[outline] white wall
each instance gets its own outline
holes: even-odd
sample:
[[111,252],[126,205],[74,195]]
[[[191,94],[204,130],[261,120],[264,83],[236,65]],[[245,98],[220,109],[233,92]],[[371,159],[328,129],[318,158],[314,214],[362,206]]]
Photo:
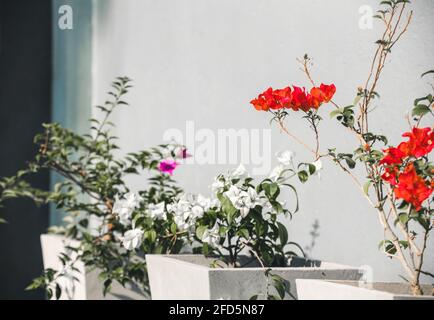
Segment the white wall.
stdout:
[[[186,0],[180,1],[158,0],[94,0],[94,46],[93,51],[94,103],[103,103],[110,80],[119,75],[127,75],[135,80],[135,88],[127,98],[132,106],[114,115],[122,148],[126,151],[132,151],[160,143],[166,128],[179,128],[184,131],[186,120],[194,120],[197,128],[208,128],[215,130],[222,128],[269,128],[269,114],[254,111],[248,102],[267,86],[283,87],[289,84],[309,85],[295,60],[306,52],[314,58],[313,76],[319,81],[336,83],[337,89],[336,100],[343,105],[351,104],[357,87],[364,83],[374,49],[374,43],[382,29],[376,23],[373,30],[362,30],[358,28],[359,6],[369,4],[375,8],[378,1],[310,0]],[[379,253],[377,246],[382,237],[382,230],[377,221],[376,212],[367,205],[349,180],[332,163],[326,162],[321,180],[315,179],[299,187],[301,198],[301,210],[290,224],[291,238],[304,246],[310,242],[309,232],[315,219],[319,220],[320,236],[312,254],[316,257],[353,265],[371,265],[374,269],[374,276],[380,280],[399,280],[400,266]],[[395,49],[387,64],[379,91],[381,95],[371,126],[392,137],[391,143],[398,143],[400,133],[407,129],[404,114],[411,107],[413,99],[424,94],[430,88],[419,74],[433,68],[434,46],[432,40],[434,0],[418,0],[413,7],[415,11],[414,20],[409,31]],[[233,166],[211,165],[187,165],[176,171],[176,178],[187,191],[207,193],[213,176]],[[336,146],[343,151],[353,151],[356,141],[345,135],[344,130],[328,117],[331,106],[324,106],[322,112],[325,120],[321,125],[324,146]],[[309,161],[311,156],[285,136],[273,124],[272,129],[272,154],[282,149],[296,150],[299,161]],[[311,137],[306,125],[297,115],[288,119],[288,126],[301,136]],[[433,254],[426,261],[427,269],[434,270]],[[144,182],[134,180],[136,186]],[[434,244],[431,240],[431,253]]]

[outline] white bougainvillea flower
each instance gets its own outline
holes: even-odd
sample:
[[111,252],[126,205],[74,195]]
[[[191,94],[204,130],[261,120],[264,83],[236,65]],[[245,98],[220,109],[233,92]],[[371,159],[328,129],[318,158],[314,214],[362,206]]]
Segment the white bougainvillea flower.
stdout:
[[237,204],[240,197],[241,192],[244,192],[236,186],[234,185],[232,185],[229,189],[229,190],[224,193],[225,196],[229,198],[233,205]]
[[118,200],[120,199],[116,199],[114,204],[113,207],[113,213],[117,214],[119,219],[120,223],[126,226],[130,224],[131,216],[134,210],[134,208],[128,207],[124,199]]
[[139,207],[140,206],[140,202],[143,200],[141,196],[138,193],[134,193],[130,192],[124,195],[125,201],[127,206],[135,209]]
[[198,205],[203,208],[204,211],[206,211],[210,209],[211,205],[211,199],[203,196],[204,195],[199,194],[196,200]]
[[218,247],[220,242],[219,227],[217,223],[216,223],[212,229],[208,229],[203,233],[202,240],[204,243],[208,243],[210,246],[214,247]]
[[210,209],[211,205],[211,199],[205,197],[201,195],[182,194],[175,203],[168,205],[168,211],[174,215],[175,222],[179,228],[184,230],[195,226],[194,225],[196,220],[202,218],[205,212]]
[[117,214],[119,218],[120,223],[127,227],[131,222],[131,216],[135,209],[139,208],[142,199],[139,194],[135,193],[128,193],[124,195],[124,199],[119,199],[118,195],[115,198],[115,202],[113,206],[113,213]]
[[144,234],[143,230],[136,228],[125,232],[122,242],[123,246],[128,250],[132,250],[138,248],[140,245],[143,239],[143,234]]
[[283,151],[277,154],[276,154],[278,162],[284,166],[288,166],[292,165],[293,161],[295,157],[295,153],[293,151],[288,150],[284,151]]
[[272,170],[268,178],[274,182],[278,181],[282,176],[285,169],[286,168],[282,165],[278,165]]
[[180,230],[187,230],[191,228],[191,223],[183,217],[181,216],[174,216],[174,221],[177,226],[179,229]]
[[260,198],[256,192],[256,190],[250,187],[247,191],[243,191],[236,186],[231,186],[229,190],[225,194],[229,199],[232,203],[236,209],[240,210],[240,214],[244,219],[253,207],[261,204]]
[[204,208],[198,205],[196,205],[192,207],[191,212],[191,218],[195,219],[199,219],[203,217],[204,213]]
[[153,219],[167,220],[167,216],[165,210],[165,204],[166,203],[162,202],[158,204],[151,204],[148,206],[148,210],[149,216]]
[[220,200],[216,198],[215,198],[211,200],[210,208],[214,208],[219,209],[221,206]]
[[324,168],[323,167],[321,160],[320,159],[312,163],[315,167],[315,171],[314,175],[317,175],[319,179],[321,179],[321,175],[320,171]]
[[235,170],[231,172],[230,177],[233,179],[242,179],[246,177],[247,177],[248,173],[246,169],[243,164],[240,164]]
[[221,193],[223,190],[225,186],[225,183],[221,177],[216,177],[214,181],[211,186],[211,189],[213,193]]

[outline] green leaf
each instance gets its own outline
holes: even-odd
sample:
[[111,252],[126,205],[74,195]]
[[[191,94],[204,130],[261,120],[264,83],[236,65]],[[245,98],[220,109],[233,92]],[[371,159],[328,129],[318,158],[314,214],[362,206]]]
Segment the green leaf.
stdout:
[[196,228],[196,235],[198,239],[202,240],[204,234],[207,229],[208,229],[207,226],[200,226]]
[[307,172],[303,170],[301,171],[299,171],[298,174],[299,180],[303,183],[307,182],[309,176]]
[[370,180],[366,182],[363,187],[363,190],[366,195],[369,195],[369,189],[372,183],[372,181]]
[[416,106],[415,106],[412,111],[412,116],[423,116],[431,111],[429,107],[426,105],[420,104]]
[[316,172],[316,168],[315,165],[314,165],[310,163],[308,164],[309,174],[312,175]]
[[288,234],[287,229],[282,223],[278,222],[277,223],[277,224],[279,232],[279,237],[282,247],[283,247],[287,244],[288,240]]
[[244,228],[243,228],[239,230],[238,229],[237,234],[238,236],[243,237],[246,239],[249,239],[250,238],[248,229]]
[[227,215],[228,221],[230,223],[232,223],[232,220],[237,210],[229,199],[223,195],[220,195],[219,193],[218,197],[221,203],[222,209]]
[[112,280],[111,279],[107,279],[103,284],[104,288],[103,289],[103,294],[105,298],[106,295],[111,289]]
[[426,72],[424,72],[421,76],[421,77],[425,77],[423,76],[434,73],[434,70],[430,70]]
[[409,217],[406,213],[403,213],[399,214],[399,220],[403,225],[404,223],[404,225],[408,223],[409,219]]
[[55,292],[56,300],[59,300],[61,296],[62,292],[60,285],[56,283],[56,287]]
[[333,118],[340,114],[342,114],[342,110],[338,109],[334,110],[330,113],[330,118]]
[[345,160],[347,165],[350,169],[354,169],[356,165],[356,163],[353,159],[349,157],[345,157]]
[[272,183],[271,185],[270,183],[270,195],[272,198],[276,198],[280,190],[279,189],[278,185],[276,183]]
[[279,275],[271,274],[270,276],[273,282],[273,286],[276,290],[279,296],[279,298],[283,300],[285,297],[285,296],[287,289],[285,282],[285,280],[281,277]]
[[150,230],[149,233],[148,238],[152,243],[156,241],[157,235],[156,231],[154,230]]
[[176,223],[173,222],[170,227],[170,232],[171,230],[172,234],[176,234],[177,230],[177,226]]

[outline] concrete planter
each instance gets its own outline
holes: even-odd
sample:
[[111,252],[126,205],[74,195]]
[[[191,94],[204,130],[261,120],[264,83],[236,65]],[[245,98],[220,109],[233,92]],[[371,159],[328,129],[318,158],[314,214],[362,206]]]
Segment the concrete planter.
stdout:
[[[434,300],[434,296],[412,296],[410,286],[404,283],[392,283],[380,282],[368,283],[360,281],[329,281],[306,279],[297,279],[296,282],[298,296],[300,300],[400,300],[427,299]],[[433,289],[433,285],[424,285],[422,288],[425,293],[431,293]]]
[[[215,259],[197,255],[146,255],[152,299],[159,300],[212,300],[217,299],[246,300],[257,294],[264,294],[266,290],[266,284],[265,269],[253,265],[241,268],[211,268],[210,265]],[[300,258],[293,258],[290,262],[290,267],[272,269],[272,274],[278,274],[286,280],[290,286],[292,299],[297,299],[297,294],[295,280],[300,278],[319,279],[333,279],[360,280],[364,273],[359,269],[332,263],[308,260]],[[243,257],[247,262],[250,257]]]
[[[61,300],[141,300],[150,298],[143,295],[139,288],[129,287],[124,288],[119,283],[113,282],[112,289],[104,298],[103,293],[103,286],[101,282],[98,278],[99,272],[97,269],[91,270],[85,267],[83,262],[79,261],[74,265],[81,272],[73,273],[79,280],[79,282],[74,282],[74,290],[67,295],[65,288],[71,287],[71,282],[66,279],[60,279],[59,282],[62,288],[62,293]],[[47,234],[40,237],[41,241],[44,269],[51,268],[55,270],[62,270],[62,264],[58,257],[62,253],[66,253],[66,246],[75,247],[79,247],[79,241],[69,239],[61,236]]]

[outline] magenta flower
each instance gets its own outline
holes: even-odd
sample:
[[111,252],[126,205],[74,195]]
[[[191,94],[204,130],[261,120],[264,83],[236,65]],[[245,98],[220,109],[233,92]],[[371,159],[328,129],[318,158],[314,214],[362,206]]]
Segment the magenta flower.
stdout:
[[168,173],[169,175],[173,175],[173,171],[175,170],[178,165],[178,164],[176,161],[172,160],[165,160],[161,161],[159,166],[159,170],[164,173]]

